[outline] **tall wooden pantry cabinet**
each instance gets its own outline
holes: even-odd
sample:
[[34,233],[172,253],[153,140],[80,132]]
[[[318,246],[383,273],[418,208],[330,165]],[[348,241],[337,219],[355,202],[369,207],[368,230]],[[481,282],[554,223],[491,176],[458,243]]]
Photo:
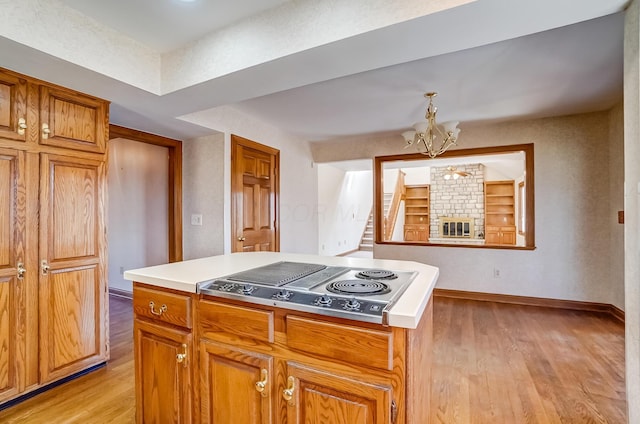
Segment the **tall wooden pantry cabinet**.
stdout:
[[33,79],[4,69],[0,69],[0,318],[0,404],[73,374],[104,362],[109,356],[107,324],[108,311],[106,275],[107,248],[105,227],[106,201],[105,153],[108,136],[108,102]]

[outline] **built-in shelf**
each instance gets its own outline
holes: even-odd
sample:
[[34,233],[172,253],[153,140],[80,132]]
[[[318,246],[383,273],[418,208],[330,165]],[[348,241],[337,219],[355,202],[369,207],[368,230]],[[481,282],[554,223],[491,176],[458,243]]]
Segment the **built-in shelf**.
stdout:
[[516,242],[515,209],[514,180],[505,180],[503,181],[485,181],[484,185],[485,193],[485,236],[486,244],[514,245]]
[[429,239],[430,225],[430,189],[429,185],[406,185],[404,198],[405,210],[404,241],[418,241],[427,242]]

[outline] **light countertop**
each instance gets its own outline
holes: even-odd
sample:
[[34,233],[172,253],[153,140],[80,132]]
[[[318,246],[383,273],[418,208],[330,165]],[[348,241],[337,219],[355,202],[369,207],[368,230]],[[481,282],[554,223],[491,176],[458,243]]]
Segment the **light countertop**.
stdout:
[[326,265],[368,268],[379,268],[400,271],[417,271],[418,275],[389,311],[389,326],[406,328],[416,328],[435,287],[439,272],[439,268],[417,262],[397,260],[337,257],[271,252],[247,252],[216,256],[131,270],[124,272],[125,279],[146,284],[193,293],[197,293],[199,284],[224,276],[280,261],[315,263]]

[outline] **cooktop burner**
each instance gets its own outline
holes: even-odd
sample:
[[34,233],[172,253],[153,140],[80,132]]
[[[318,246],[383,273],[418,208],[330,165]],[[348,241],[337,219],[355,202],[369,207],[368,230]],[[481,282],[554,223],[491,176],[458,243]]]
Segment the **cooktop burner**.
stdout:
[[384,294],[391,291],[390,287],[386,284],[380,281],[345,280],[339,280],[331,283],[327,285],[326,289],[331,292],[341,294],[366,296]]
[[396,273],[388,270],[374,269],[370,269],[368,270],[364,270],[357,273],[356,277],[364,279],[373,280],[385,280],[394,279],[398,277]]
[[283,261],[243,271],[207,282],[199,287],[199,292],[204,294],[259,304],[368,322],[386,324],[389,310],[416,276],[417,272],[407,271],[392,271],[374,268],[355,268]]

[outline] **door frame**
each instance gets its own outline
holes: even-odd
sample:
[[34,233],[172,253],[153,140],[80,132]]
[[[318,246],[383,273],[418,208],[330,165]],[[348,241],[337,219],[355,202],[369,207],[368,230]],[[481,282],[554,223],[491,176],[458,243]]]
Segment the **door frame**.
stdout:
[[168,243],[168,254],[169,262],[175,262],[182,261],[183,257],[182,226],[182,141],[161,136],[112,124],[109,124],[109,141],[113,139],[120,138],[168,148]]
[[237,228],[238,218],[238,207],[237,202],[241,199],[242,187],[238,187],[238,180],[236,177],[239,171],[237,168],[237,148],[240,146],[245,147],[274,156],[274,168],[275,180],[273,185],[274,193],[274,211],[271,210],[274,221],[275,240],[274,245],[274,252],[280,252],[280,206],[279,202],[280,196],[280,151],[276,149],[242,137],[231,133],[231,200],[231,252],[237,252],[236,247],[236,239],[239,229]]

